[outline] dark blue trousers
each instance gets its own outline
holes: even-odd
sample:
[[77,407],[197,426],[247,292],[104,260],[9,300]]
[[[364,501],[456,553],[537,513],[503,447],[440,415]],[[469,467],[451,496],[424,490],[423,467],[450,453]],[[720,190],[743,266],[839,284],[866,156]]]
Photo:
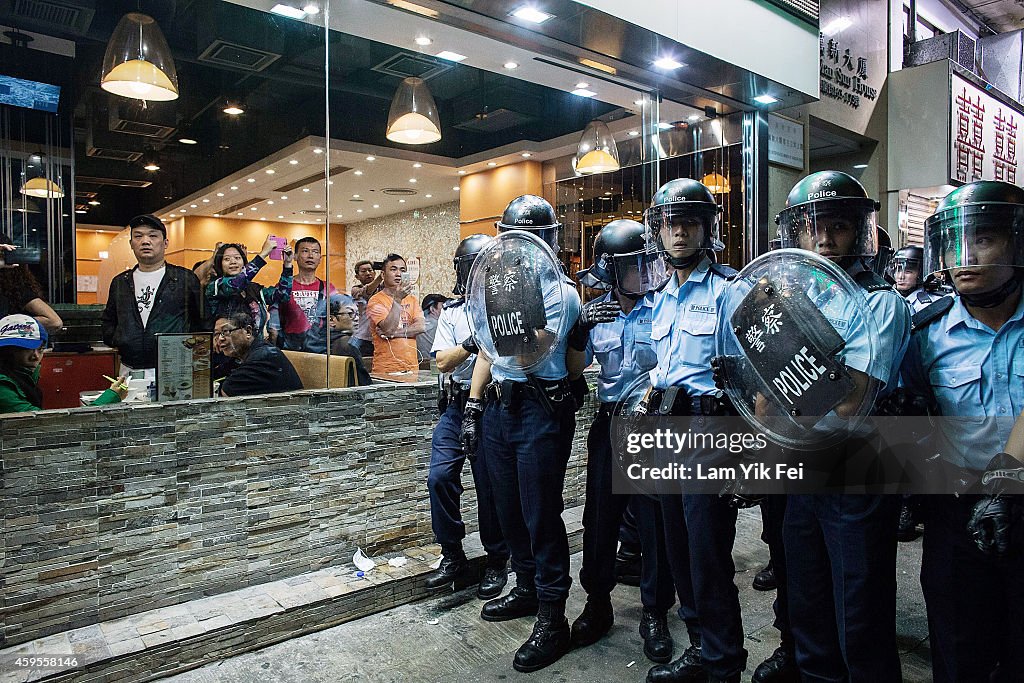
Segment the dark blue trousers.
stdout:
[[803,681],[866,681],[870,683],[885,683],[902,680],[896,641],[896,535],[900,504],[899,495],[830,495],[792,495],[788,497],[784,527],[784,540],[788,589],[789,614],[795,643],[796,658]]
[[[432,438],[431,458],[427,483],[430,503],[432,530],[443,551],[459,549],[466,534],[460,507],[460,501],[463,490],[461,475],[466,457],[462,450],[460,438],[462,419],[462,408],[454,403],[448,406],[435,427]],[[478,459],[470,465],[476,488],[479,527],[482,544],[488,556],[488,565],[502,568],[508,560],[509,552],[500,529],[490,483],[483,463]]]
[[[1024,544],[1020,544],[1005,557],[994,557],[984,554],[977,549],[965,528],[977,496],[922,496],[925,531],[924,536],[921,581],[927,608],[932,656],[933,680],[937,683],[983,682],[1018,683],[1024,680]],[[1023,517],[1014,524],[1024,524]]]
[[641,552],[641,541],[635,517],[632,506],[627,506],[623,514],[622,521],[619,532],[618,540],[624,549],[633,552]]
[[761,538],[768,546],[772,565],[777,584],[776,597],[773,606],[775,617],[774,625],[780,634],[780,646],[793,653],[793,636],[789,618],[788,601],[787,566],[784,548],[784,522],[787,503],[787,495],[777,494],[767,496],[761,504],[762,526]]
[[737,512],[726,499],[714,494],[661,495],[666,545],[672,574],[681,605],[679,612],[690,632],[696,629],[701,634],[703,663],[711,676],[724,679],[742,672],[746,666],[747,653],[743,646],[744,638],[738,592],[734,581],[735,567],[732,556]]
[[558,402],[555,415],[549,415],[537,400],[525,398],[512,409],[492,400],[484,411],[482,460],[486,463],[502,532],[512,554],[512,569],[516,574],[516,584],[523,587],[536,586],[538,599],[548,602],[565,601],[573,581],[569,573],[569,543],[562,518],[562,490],[576,423],[576,415],[568,401]]
[[610,439],[610,421],[608,417],[599,415],[595,419],[588,434],[588,450],[586,496],[583,518],[583,555],[580,582],[590,598],[606,599],[615,587],[615,561],[616,549],[624,514],[628,508],[633,511],[642,554],[640,594],[642,606],[658,614],[664,614],[675,602],[674,591],[665,548],[659,503],[653,498],[642,495],[616,495],[612,493],[613,468],[616,467]]

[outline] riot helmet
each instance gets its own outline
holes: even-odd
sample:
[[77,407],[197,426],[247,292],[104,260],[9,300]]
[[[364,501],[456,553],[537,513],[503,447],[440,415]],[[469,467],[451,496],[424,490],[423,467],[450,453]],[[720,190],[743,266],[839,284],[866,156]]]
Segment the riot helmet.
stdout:
[[459,244],[455,252],[453,262],[456,278],[456,282],[453,292],[458,295],[465,294],[470,271],[477,254],[494,238],[484,234],[474,234],[463,239]]
[[499,232],[510,230],[524,230],[532,233],[545,242],[556,253],[559,249],[559,239],[558,235],[561,224],[557,219],[555,212],[551,204],[541,197],[534,195],[522,195],[512,200],[507,206],[500,220],[495,224]]
[[797,248],[813,251],[826,258],[839,259],[856,256],[865,257],[876,257],[878,240],[877,220],[878,202],[870,198],[861,184],[850,175],[837,171],[820,171],[809,175],[794,185],[787,198],[786,206],[776,217],[783,248]]
[[921,286],[922,280],[923,250],[921,246],[909,245],[896,251],[890,263],[887,273],[892,279],[898,291],[904,295],[909,294]]
[[592,267],[578,272],[577,277],[584,286],[599,289],[616,289],[622,294],[638,297],[661,285],[667,277],[667,272],[660,254],[648,240],[644,224],[628,219],[621,219],[610,222],[601,229],[595,239]]
[[[681,177],[664,184],[655,194],[650,207],[645,213],[645,222],[650,234],[649,238],[672,266],[683,268],[690,267],[709,251],[721,250],[724,246],[720,239],[719,226],[721,209],[708,188],[696,180]],[[700,234],[694,234],[699,226]]]
[[949,271],[953,286],[968,304],[983,307],[996,306],[1017,289],[1024,274],[1024,189],[1003,181],[979,181],[964,185],[950,192],[939,204],[934,214],[925,221],[924,259],[926,273]]

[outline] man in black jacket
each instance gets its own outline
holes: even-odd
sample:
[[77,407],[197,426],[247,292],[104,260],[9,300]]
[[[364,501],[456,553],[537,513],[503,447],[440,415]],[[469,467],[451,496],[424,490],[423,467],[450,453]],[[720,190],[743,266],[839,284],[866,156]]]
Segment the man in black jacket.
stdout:
[[235,396],[276,393],[301,390],[303,386],[300,378],[291,363],[281,350],[266,343],[254,333],[255,324],[251,315],[244,312],[236,312],[217,320],[214,327],[214,335],[221,345],[224,354],[239,361],[238,365],[221,384],[219,392],[220,396]]
[[129,223],[131,247],[138,261],[137,266],[116,276],[111,282],[106,306],[102,318],[102,336],[105,343],[118,350],[122,363],[120,374],[136,369],[155,369],[157,361],[156,334],[194,332],[202,329],[201,289],[197,277],[186,268],[166,263],[165,252],[168,244],[165,225],[155,216],[148,214],[135,217]]

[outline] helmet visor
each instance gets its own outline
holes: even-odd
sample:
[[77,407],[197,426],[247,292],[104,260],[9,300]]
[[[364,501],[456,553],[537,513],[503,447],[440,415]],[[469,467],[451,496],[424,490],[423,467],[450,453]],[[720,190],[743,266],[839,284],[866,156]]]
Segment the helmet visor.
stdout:
[[466,284],[468,281],[470,271],[477,254],[475,253],[454,258],[454,267],[456,275],[456,285],[453,291],[457,294],[464,294]]
[[917,287],[921,281],[921,271],[922,263],[921,259],[902,256],[897,256],[892,259],[886,271],[891,277],[898,287]]
[[874,257],[877,253],[877,212],[871,199],[845,199],[803,204],[782,211],[779,216],[779,235],[782,248],[797,248],[814,252],[826,258],[838,258],[848,256]]
[[649,241],[657,245],[659,251],[668,253],[675,258],[691,256],[697,249],[713,249],[721,243],[719,232],[719,212],[716,206],[703,204],[679,202],[651,207],[645,213],[645,224],[649,232]]
[[668,278],[668,269],[660,252],[651,249],[617,256],[611,257],[616,288],[625,295],[640,296],[661,286]]
[[1024,267],[1024,206],[1003,204],[951,207],[928,218],[925,223],[926,237],[924,252],[927,273],[966,267],[1003,266]]

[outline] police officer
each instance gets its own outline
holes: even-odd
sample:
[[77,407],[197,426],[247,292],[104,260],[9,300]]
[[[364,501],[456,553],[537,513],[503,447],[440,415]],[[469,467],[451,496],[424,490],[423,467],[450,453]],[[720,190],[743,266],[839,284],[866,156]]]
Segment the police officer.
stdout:
[[[896,534],[900,503],[899,496],[830,494],[788,496],[783,533],[788,589],[788,607],[799,669],[804,681],[900,681],[901,672],[896,643]],[[858,388],[843,403],[854,406],[876,389],[883,395],[896,388],[900,363],[909,340],[910,310],[896,291],[870,268],[876,252],[876,204],[856,180],[843,172],[823,171],[809,175],[794,186],[787,198],[786,207],[777,218],[783,247],[805,249],[832,260],[863,288],[878,335],[877,352],[883,354],[881,361],[867,367],[851,353],[844,358]],[[866,343],[853,335],[866,334],[862,328],[852,332],[853,324],[839,324],[836,329],[846,337],[848,351]]]
[[658,663],[671,660],[673,644],[665,615],[676,599],[665,553],[660,508],[655,498],[643,495],[613,495],[612,479],[614,466],[611,439],[611,420],[615,404],[622,399],[637,378],[648,373],[657,363],[650,338],[653,298],[649,291],[663,282],[664,267],[656,250],[649,248],[643,224],[630,220],[615,220],[603,227],[595,238],[593,266],[579,274],[581,282],[588,287],[611,290],[585,305],[568,344],[585,351],[588,365],[595,357],[599,364],[598,393],[600,404],[588,435],[587,486],[583,520],[583,560],[579,579],[588,596],[584,610],[571,627],[572,643],[578,647],[592,644],[605,635],[614,623],[610,594],[615,585],[616,546],[627,505],[632,510],[642,549],[640,593],[643,607],[639,629],[646,657]]
[[[433,433],[428,483],[432,529],[442,551],[442,561],[437,571],[426,578],[426,587],[431,590],[450,586],[467,575],[469,567],[462,546],[465,530],[460,510],[460,498],[462,493],[461,474],[466,456],[461,444],[461,429],[464,406],[468,396],[477,349],[474,342],[463,297],[471,266],[479,251],[493,240],[490,236],[479,234],[462,239],[454,255],[456,282],[453,292],[460,297],[445,303],[439,319],[431,353],[444,376],[438,405],[443,405],[441,417]],[[470,463],[476,488],[480,538],[487,555],[485,571],[477,591],[478,598],[491,599],[499,595],[507,582],[507,564],[509,552],[499,526],[490,484],[481,460],[471,455]]]
[[1009,494],[1021,491],[1022,462],[1000,451],[1008,441],[1012,420],[1024,410],[1024,303],[1020,288],[1024,275],[1024,189],[1004,182],[978,181],[951,191],[926,221],[925,265],[928,272],[949,271],[956,295],[941,299],[914,316],[914,332],[903,368],[903,382],[908,389],[933,397],[944,420],[939,420],[934,451],[941,454],[952,474],[948,480],[962,479],[972,484],[965,495],[925,495],[925,524],[921,579],[928,614],[934,680],[938,683],[958,681],[1024,681],[1024,619],[1020,614],[1024,599],[1024,517],[1020,497]]
[[[664,414],[714,414],[720,411],[710,363],[715,351],[714,335],[719,307],[733,270],[713,263],[709,256],[718,244],[720,209],[707,187],[692,179],[677,179],[664,184],[655,194],[646,217],[649,229],[675,273],[655,297],[651,334],[658,365],[651,372],[651,409]],[[648,682],[739,681],[746,664],[738,591],[733,580],[735,569],[732,557],[737,511],[726,499],[714,494],[675,493],[660,496],[670,568],[681,604],[680,613],[686,624],[691,644],[682,656],[668,664],[657,665],[648,672]]]
[[[537,620],[530,638],[517,650],[512,666],[523,673],[538,670],[558,660],[570,647],[570,628],[563,612],[571,583],[569,546],[563,521],[563,485],[575,427],[575,408],[567,377],[582,375],[584,354],[567,348],[567,337],[555,340],[554,352],[529,374],[493,366],[482,358],[477,361],[463,423],[463,444],[470,451],[481,438],[483,455],[494,494],[500,525],[510,549],[517,585],[507,596],[485,603],[480,616],[487,621],[502,621],[536,614]],[[542,240],[556,252],[560,225],[550,204],[541,197],[526,194],[511,201],[496,225],[499,231],[527,230]],[[567,277],[559,283],[564,316],[574,322],[580,314],[580,298],[572,282]],[[559,296],[551,291],[543,293],[548,320],[553,319]]]

